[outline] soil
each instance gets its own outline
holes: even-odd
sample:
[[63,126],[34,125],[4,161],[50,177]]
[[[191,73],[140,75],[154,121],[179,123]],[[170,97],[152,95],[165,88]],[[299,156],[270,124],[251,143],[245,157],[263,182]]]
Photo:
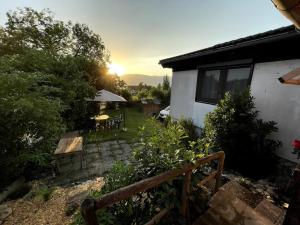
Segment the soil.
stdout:
[[[30,194],[25,196],[21,199],[6,201],[5,204],[12,209],[12,214],[4,221],[3,225],[37,225],[35,224],[44,225],[67,225],[73,222],[73,217],[76,212],[73,213],[73,215],[67,216],[66,210],[69,203],[71,200],[74,204],[74,199],[78,202],[79,200],[78,207],[82,199],[76,199],[76,196],[84,196],[91,190],[100,190],[104,183],[102,178],[98,178],[96,179],[87,181],[83,183],[66,187],[50,187],[55,189],[54,190],[51,195],[50,199],[48,201],[44,201],[41,197],[37,196],[31,197]],[[43,182],[39,181],[35,181],[33,184],[33,188],[31,192],[32,193],[39,187],[40,187]]]

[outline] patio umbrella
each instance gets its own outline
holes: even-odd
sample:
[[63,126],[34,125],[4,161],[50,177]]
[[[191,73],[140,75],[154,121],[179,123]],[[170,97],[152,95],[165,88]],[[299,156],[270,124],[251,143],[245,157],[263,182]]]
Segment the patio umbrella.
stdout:
[[103,89],[103,90],[98,91],[95,96],[94,99],[86,99],[87,101],[104,102],[127,102],[127,100],[121,96],[117,95],[113,93]]
[[[121,96],[118,95],[103,89],[99,91],[98,91],[93,99],[87,98],[86,99],[87,101],[100,102],[127,102],[127,100]],[[125,126],[125,111],[124,114],[124,128]]]

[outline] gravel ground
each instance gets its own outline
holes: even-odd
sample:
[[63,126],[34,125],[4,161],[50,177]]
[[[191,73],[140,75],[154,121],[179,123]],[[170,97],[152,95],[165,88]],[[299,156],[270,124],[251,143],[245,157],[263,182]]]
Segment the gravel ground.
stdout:
[[74,198],[82,193],[88,193],[89,190],[96,189],[100,189],[103,185],[103,178],[97,178],[97,179],[84,182],[84,183],[68,187],[54,187],[55,189],[52,194],[50,199],[47,201],[45,201],[40,198],[35,197],[27,199],[25,196],[21,199],[8,201],[4,203],[12,209],[12,214],[4,221],[3,225],[66,225],[70,224],[73,220],[73,216],[67,216],[65,212],[67,204],[70,200],[74,200]]

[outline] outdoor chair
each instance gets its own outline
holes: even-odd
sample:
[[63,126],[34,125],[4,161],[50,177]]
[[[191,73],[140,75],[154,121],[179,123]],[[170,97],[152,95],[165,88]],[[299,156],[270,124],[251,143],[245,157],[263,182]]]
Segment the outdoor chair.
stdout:
[[107,130],[111,130],[113,128],[114,124],[114,120],[112,119],[111,119],[107,121],[106,124],[106,128]]
[[115,116],[113,119],[115,124],[115,129],[116,127],[119,131],[120,128],[121,120],[119,116]]

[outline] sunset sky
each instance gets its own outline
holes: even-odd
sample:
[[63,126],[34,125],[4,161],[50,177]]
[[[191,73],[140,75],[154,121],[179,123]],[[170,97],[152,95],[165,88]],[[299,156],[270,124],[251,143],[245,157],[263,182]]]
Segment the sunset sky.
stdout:
[[18,7],[31,7],[38,10],[48,8],[55,13],[55,17],[60,20],[85,23],[95,32],[101,35],[106,47],[110,50],[112,62],[124,68],[124,73],[131,74],[163,75],[167,74],[171,75],[171,71],[163,68],[157,63],[161,59],[196,50],[222,42],[291,24],[274,8],[271,0],[164,0],[41,0],[0,0],[1,4],[0,11],[0,25],[4,24],[6,20],[5,13]]

